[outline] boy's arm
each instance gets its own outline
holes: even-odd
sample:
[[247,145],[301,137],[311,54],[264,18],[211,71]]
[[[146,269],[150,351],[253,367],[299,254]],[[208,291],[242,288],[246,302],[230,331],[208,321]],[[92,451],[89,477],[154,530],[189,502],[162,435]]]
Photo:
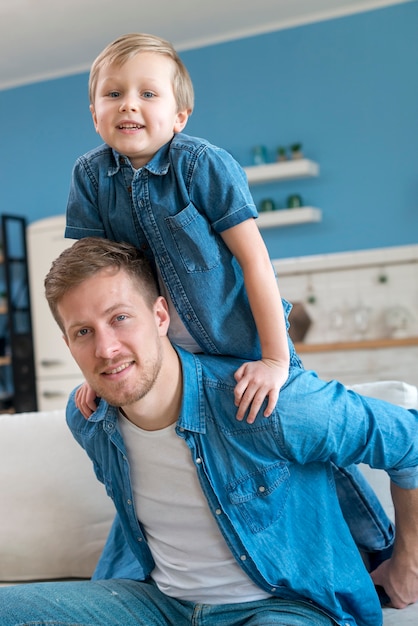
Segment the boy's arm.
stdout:
[[85,419],[88,419],[95,411],[97,407],[96,401],[97,395],[87,382],[85,381],[77,390],[75,394],[75,402],[76,406],[83,415]]
[[260,339],[262,354],[261,361],[246,363],[236,372],[237,385],[235,391],[235,398],[238,409],[237,418],[242,420],[247,410],[252,405],[246,421],[253,422],[264,400],[268,395],[268,405],[263,415],[269,416],[276,405],[280,389],[287,380],[289,365],[289,351],[285,319],[281,298],[276,279],[268,252],[254,219],[248,219],[233,227],[222,232],[221,235],[224,241],[241,266],[248,298]]
[[396,531],[394,549],[392,557],[380,565],[371,575],[375,584],[383,587],[391,601],[390,606],[401,609],[418,600],[418,489],[404,489],[391,482],[391,489],[395,509],[395,525]]

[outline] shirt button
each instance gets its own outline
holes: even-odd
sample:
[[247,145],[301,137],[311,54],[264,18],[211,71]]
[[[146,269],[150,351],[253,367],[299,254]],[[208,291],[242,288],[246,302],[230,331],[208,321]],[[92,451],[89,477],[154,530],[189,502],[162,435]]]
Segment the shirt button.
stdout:
[[218,508],[218,509],[215,510],[216,515],[220,515],[222,514],[222,510]]
[[142,537],[137,537],[137,541],[140,542],[142,542]]
[[124,157],[120,157],[120,164],[123,164],[121,165],[125,164],[125,159]]
[[272,587],[271,590],[272,594],[273,593],[278,589],[276,587]]
[[202,460],[199,456],[197,459],[196,457],[196,462],[197,464],[201,464],[202,462]]
[[132,188],[130,185],[127,189],[130,194],[132,192]]
[[263,486],[259,486],[258,491],[261,493],[265,492],[265,487]]
[[130,507],[132,505],[132,501],[129,499],[128,498],[127,503]]
[[240,558],[240,560],[245,561],[246,561],[247,558],[246,555],[241,555]]

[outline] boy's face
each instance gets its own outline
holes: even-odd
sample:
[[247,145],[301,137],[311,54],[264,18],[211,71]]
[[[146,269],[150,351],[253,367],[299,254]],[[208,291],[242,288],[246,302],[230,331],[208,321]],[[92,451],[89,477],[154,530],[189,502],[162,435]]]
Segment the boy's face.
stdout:
[[102,68],[99,73],[94,102],[90,107],[96,130],[105,142],[118,152],[128,157],[136,169],[146,164],[162,146],[170,140],[176,132],[181,132],[185,126],[188,118],[188,110],[178,112],[173,87],[174,62],[168,57],[156,53],[140,52],[122,65],[108,65]]

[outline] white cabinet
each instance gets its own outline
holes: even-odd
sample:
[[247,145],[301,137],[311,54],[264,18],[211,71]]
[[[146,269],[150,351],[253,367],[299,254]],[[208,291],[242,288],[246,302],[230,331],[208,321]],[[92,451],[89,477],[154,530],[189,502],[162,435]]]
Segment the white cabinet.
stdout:
[[[260,184],[276,181],[281,181],[301,178],[314,177],[319,175],[319,166],[316,162],[306,159],[295,159],[286,161],[253,166],[244,168],[250,186]],[[280,209],[273,211],[261,212],[257,220],[257,224],[260,229],[275,227],[280,227],[311,222],[319,222],[322,218],[322,213],[320,209],[313,207],[300,207],[302,208],[284,209]]]
[[418,374],[416,365],[418,361],[418,347],[416,338],[410,338],[410,345],[396,345],[395,340],[392,346],[385,346],[383,341],[380,347],[377,340],[375,348],[340,349],[321,351],[320,347],[317,352],[311,349],[306,353],[300,345],[298,352],[305,368],[314,370],[322,379],[327,380],[335,379],[347,385],[382,380],[401,380],[413,385],[418,386]]
[[53,260],[66,248],[70,246],[75,241],[64,238],[65,220],[65,215],[60,215],[31,223],[27,229],[28,258],[32,313],[32,322],[34,341],[38,410],[50,410],[64,408],[70,391],[84,379],[82,375],[62,337],[62,334],[51,313],[44,295],[44,279],[50,268]]

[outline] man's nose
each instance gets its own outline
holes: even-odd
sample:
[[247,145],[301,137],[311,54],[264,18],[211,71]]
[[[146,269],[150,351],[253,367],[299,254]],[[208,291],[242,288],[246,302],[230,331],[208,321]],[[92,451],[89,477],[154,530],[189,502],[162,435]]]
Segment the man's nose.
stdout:
[[120,343],[115,333],[111,330],[107,329],[108,330],[96,331],[95,338],[95,353],[96,357],[101,358],[108,359],[112,358],[117,354],[120,347]]

